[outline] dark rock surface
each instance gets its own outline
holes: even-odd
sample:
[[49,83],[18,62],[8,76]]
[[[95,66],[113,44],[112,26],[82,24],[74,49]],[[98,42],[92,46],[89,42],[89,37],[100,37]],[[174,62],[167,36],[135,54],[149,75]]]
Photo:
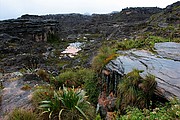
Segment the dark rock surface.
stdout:
[[41,42],[36,43],[36,42],[30,40],[26,40],[22,38],[11,36],[7,34],[0,34],[0,54],[1,52],[0,59],[0,68],[7,72],[11,72],[16,71],[24,67],[24,66],[29,67],[33,67],[37,68],[37,65],[42,64],[44,60],[43,61],[42,53],[46,51],[46,44]]
[[47,41],[47,37],[49,33],[54,33],[55,27],[55,23],[57,23],[57,21],[51,20],[52,21],[44,20],[39,18],[33,19],[34,18],[29,19],[25,19],[22,17],[23,18],[0,21],[0,34],[4,33],[8,34],[12,36],[17,36],[21,38],[24,38],[28,40],[41,41]]
[[150,25],[153,31],[154,31],[153,34],[156,35],[165,37],[169,36],[179,38],[180,36],[180,31],[179,33],[180,29],[179,25],[180,23],[180,1],[178,1],[173,4],[169,5],[164,9],[163,10],[163,11],[157,14],[154,14],[149,20],[149,27]]

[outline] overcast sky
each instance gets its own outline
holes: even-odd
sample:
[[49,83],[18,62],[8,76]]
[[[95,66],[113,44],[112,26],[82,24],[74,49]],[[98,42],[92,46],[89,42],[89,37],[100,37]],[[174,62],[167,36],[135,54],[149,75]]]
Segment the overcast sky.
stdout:
[[124,8],[129,7],[159,7],[164,8],[167,6],[179,0],[0,0],[0,20],[15,18],[19,17],[24,14],[33,14],[39,15],[54,14],[73,13],[82,13],[80,14],[88,13],[92,14],[93,13],[99,13],[103,14],[106,13],[110,13],[113,11],[120,11]]

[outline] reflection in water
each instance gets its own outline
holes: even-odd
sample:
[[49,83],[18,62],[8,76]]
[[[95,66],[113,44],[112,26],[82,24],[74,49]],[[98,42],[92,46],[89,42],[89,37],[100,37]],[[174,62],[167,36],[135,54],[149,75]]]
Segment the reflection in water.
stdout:
[[62,52],[60,53],[64,54],[68,54],[68,56],[72,58],[73,57],[76,55],[77,55],[78,51],[82,50],[81,49],[80,47],[81,47],[83,43],[77,42],[73,43],[70,43],[68,47]]

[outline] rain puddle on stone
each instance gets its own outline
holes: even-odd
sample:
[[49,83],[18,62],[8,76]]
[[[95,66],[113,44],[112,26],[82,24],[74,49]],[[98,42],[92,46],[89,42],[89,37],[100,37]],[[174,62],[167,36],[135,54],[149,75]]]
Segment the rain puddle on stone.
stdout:
[[68,47],[62,52],[61,51],[62,54],[63,55],[59,57],[63,57],[65,55],[67,55],[72,58],[76,55],[78,55],[76,54],[80,51],[83,44],[84,43],[78,42],[74,42],[76,43],[70,43]]

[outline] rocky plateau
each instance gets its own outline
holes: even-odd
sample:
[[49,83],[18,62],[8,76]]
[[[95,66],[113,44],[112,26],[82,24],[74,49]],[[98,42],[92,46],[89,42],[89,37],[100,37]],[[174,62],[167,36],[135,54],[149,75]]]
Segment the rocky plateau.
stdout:
[[[39,84],[47,84],[40,80],[37,76],[32,76],[27,73],[23,77],[19,71],[25,70],[31,72],[37,69],[43,69],[54,75],[60,74],[60,71],[66,68],[86,67],[87,68],[91,66],[92,59],[96,54],[98,48],[102,46],[103,42],[111,44],[113,39],[115,41],[120,41],[132,39],[133,40],[141,38],[150,34],[165,37],[180,39],[180,3],[179,1],[164,8],[150,7],[126,8],[119,12],[107,14],[101,14],[83,15],[74,13],[70,14],[45,15],[41,16],[35,15],[23,15],[17,19],[13,19],[0,21],[0,119],[10,111],[16,107],[25,107],[31,109],[33,109],[30,98],[33,89]],[[118,75],[122,76],[135,68],[143,71],[140,75],[150,74],[154,75],[158,84],[156,94],[165,98],[168,100],[174,97],[180,98],[180,43],[170,42],[163,43],[157,43],[154,47],[156,54],[146,50],[139,50],[135,49],[123,51],[119,50],[117,52],[120,56],[106,64],[106,69],[116,72]],[[63,51],[71,44],[76,43],[77,42],[81,43],[82,45],[78,52],[78,54],[71,58],[67,55],[62,55]],[[22,90],[22,86],[27,85],[31,86],[29,90]]]

